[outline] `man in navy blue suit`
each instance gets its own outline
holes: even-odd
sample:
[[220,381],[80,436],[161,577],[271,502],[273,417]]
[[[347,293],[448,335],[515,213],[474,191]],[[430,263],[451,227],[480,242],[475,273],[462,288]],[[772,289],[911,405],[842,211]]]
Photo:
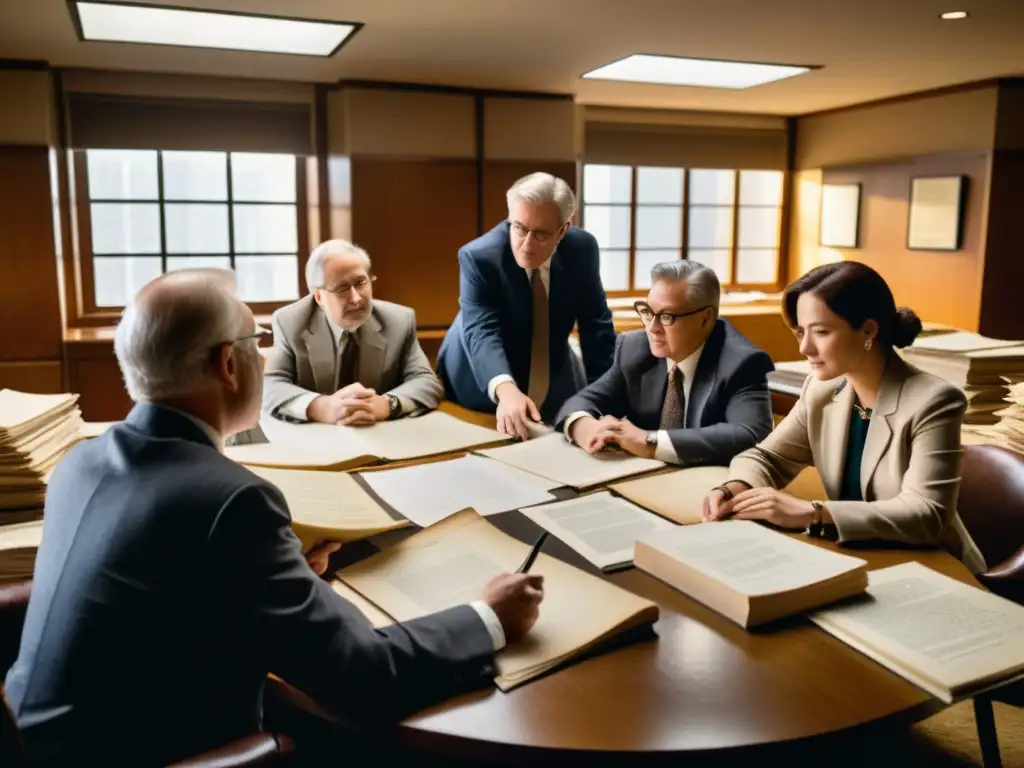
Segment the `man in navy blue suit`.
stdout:
[[[445,384],[447,398],[473,410],[496,411],[498,430],[528,440],[530,422],[552,421],[562,404],[585,384],[597,380],[611,365],[616,336],[600,277],[598,244],[592,235],[570,225],[577,203],[567,182],[546,173],[535,173],[518,180],[507,192],[509,219],[460,249],[460,310],[443,341],[438,358],[438,371]],[[575,324],[578,328],[586,381],[575,375],[568,339]]]

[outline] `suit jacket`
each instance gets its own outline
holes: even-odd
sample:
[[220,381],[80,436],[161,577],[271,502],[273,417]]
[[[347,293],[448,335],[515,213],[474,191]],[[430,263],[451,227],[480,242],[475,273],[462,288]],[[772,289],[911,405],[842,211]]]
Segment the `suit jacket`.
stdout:
[[493,677],[493,642],[474,608],[465,605],[379,631],[309,569],[293,531],[285,500],[276,488],[219,453],[200,426],[179,412],[145,403],[101,437],[77,446],[58,464],[47,489],[43,536],[18,658],[6,680],[6,693],[34,766],[77,764],[147,766],[164,764],[258,730],[264,681],[271,671],[358,722],[392,719],[435,700],[485,683]]
[[[507,220],[460,249],[460,310],[448,331],[438,354],[438,371],[445,384],[447,397],[469,408],[493,413],[497,408],[488,395],[488,384],[495,376],[509,374],[524,393],[529,385],[532,325],[532,294],[526,271],[516,263],[510,245],[509,224]],[[613,355],[615,332],[600,277],[598,247],[593,235],[571,226],[550,261],[549,310],[550,341],[549,350],[550,388],[545,404],[538,404],[546,420],[550,420],[565,400],[579,389],[573,374],[568,338],[577,323],[587,381],[592,382],[608,370]]]
[[[985,570],[984,560],[956,512],[962,455],[961,426],[967,403],[963,392],[945,381],[914,368],[894,353],[886,366],[864,446],[860,476],[863,501],[829,501],[828,508],[841,541],[874,540],[902,541],[913,545],[940,545],[959,558],[974,572]],[[756,487],[785,487],[804,466],[816,466],[830,500],[840,496],[851,413],[855,399],[853,387],[840,380],[820,382],[809,376],[797,404],[767,439],[731,462],[730,477]]]
[[[335,378],[338,362],[331,329],[325,314],[310,295],[276,311],[273,316],[274,345],[270,352],[264,374],[263,410],[270,415],[285,418],[279,411],[290,400],[307,393],[332,394],[335,390]],[[386,301],[374,300],[370,317],[356,332],[359,345],[358,371],[360,383],[382,394],[389,393],[412,401],[419,409],[435,409],[443,396],[443,389],[417,339],[415,314],[412,309]]]
[[[769,434],[773,424],[771,402],[766,375],[775,368],[770,357],[748,340],[724,319],[718,319],[701,353],[690,390],[684,428],[667,431],[682,465],[726,465],[740,452],[753,446]],[[557,416],[557,429],[562,430],[567,417],[575,412],[585,411],[598,418],[604,414],[628,419],[643,430],[658,430],[667,389],[668,363],[652,355],[645,331],[633,331],[619,336],[611,369],[599,379],[566,402]]]

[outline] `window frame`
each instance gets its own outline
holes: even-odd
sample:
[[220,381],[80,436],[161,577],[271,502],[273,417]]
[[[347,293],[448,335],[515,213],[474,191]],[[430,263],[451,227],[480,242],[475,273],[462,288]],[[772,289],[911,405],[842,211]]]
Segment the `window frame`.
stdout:
[[[683,203],[678,206],[681,210],[680,259],[689,259],[689,219],[691,204],[691,170],[729,170],[733,171],[732,234],[730,250],[730,281],[721,285],[723,293],[745,291],[780,292],[786,284],[786,262],[787,234],[785,230],[787,219],[789,174],[786,170],[747,168],[723,169],[687,168],[665,165],[611,163],[584,161],[581,165],[579,218],[581,227],[586,229],[586,210],[588,206],[619,208],[629,207],[630,233],[628,271],[629,289],[605,290],[609,298],[630,298],[646,296],[647,289],[635,285],[637,252],[652,250],[673,250],[669,248],[636,248],[637,207],[677,207],[667,203],[637,203],[639,168],[670,168],[683,171]],[[739,246],[739,222],[741,209],[772,207],[763,205],[742,205],[740,201],[741,179],[742,171],[774,170],[782,174],[780,203],[776,206],[778,215],[778,235],[776,244],[773,248],[776,252],[776,281],[768,283],[737,283]],[[629,167],[631,174],[629,203],[589,202],[585,200],[585,175],[587,165]],[[729,206],[718,204],[695,204],[694,208],[724,208]],[[601,250],[620,252],[628,249],[618,248],[606,248]],[[752,247],[744,250],[770,250]]]
[[[67,151],[70,161],[66,164],[69,177],[68,189],[71,193],[70,205],[73,260],[71,279],[65,281],[66,306],[73,309],[68,318],[68,325],[72,327],[108,326],[117,322],[124,307],[97,306],[95,294],[94,260],[105,256],[95,256],[92,249],[91,205],[94,201],[89,197],[87,150],[77,149]],[[295,206],[297,221],[297,273],[300,299],[305,295],[305,267],[309,254],[309,226],[306,158],[295,155],[296,198],[294,203],[267,203]],[[234,253],[233,206],[237,204],[262,204],[255,201],[233,201],[230,152],[227,152],[228,200],[207,201],[191,200],[181,202],[196,203],[208,202],[226,205],[228,209],[229,257],[233,261],[238,255]],[[296,301],[292,299],[278,302],[245,302],[255,315],[270,315],[273,311]],[[159,205],[162,220],[165,215],[165,200],[162,180],[163,162],[158,159],[159,197],[154,201],[116,200],[99,199],[94,202],[154,202]],[[146,256],[160,259],[162,268],[167,266],[166,229],[161,225],[161,253]],[[224,257],[226,254],[174,254],[184,256],[211,256]],[[271,256],[279,254],[255,254]]]

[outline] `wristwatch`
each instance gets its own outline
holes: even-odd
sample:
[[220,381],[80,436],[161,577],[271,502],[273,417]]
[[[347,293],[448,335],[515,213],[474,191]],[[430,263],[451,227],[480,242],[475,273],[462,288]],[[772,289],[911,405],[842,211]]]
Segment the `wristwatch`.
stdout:
[[400,415],[401,411],[401,403],[398,397],[392,394],[386,394],[389,404],[389,410],[388,419],[393,419]]
[[658,435],[657,431],[651,431],[647,433],[645,440],[645,445],[656,448],[658,440]]
[[812,519],[806,530],[809,536],[822,537],[824,532],[824,526],[822,521],[825,504],[820,501],[810,501],[813,510],[812,515]]

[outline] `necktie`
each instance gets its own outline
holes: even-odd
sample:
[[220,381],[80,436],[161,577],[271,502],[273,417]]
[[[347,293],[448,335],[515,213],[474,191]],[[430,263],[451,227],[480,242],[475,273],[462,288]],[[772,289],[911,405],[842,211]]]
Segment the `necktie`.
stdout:
[[679,429],[684,427],[685,403],[685,396],[683,386],[683,375],[677,366],[673,365],[669,372],[667,390],[662,410],[659,429]]
[[528,396],[540,408],[547,396],[549,387],[549,303],[539,269],[534,269],[531,278],[532,304],[532,327],[531,350]]
[[343,388],[358,381],[358,346],[356,334],[346,331],[345,336],[344,348],[340,356],[335,391]]

